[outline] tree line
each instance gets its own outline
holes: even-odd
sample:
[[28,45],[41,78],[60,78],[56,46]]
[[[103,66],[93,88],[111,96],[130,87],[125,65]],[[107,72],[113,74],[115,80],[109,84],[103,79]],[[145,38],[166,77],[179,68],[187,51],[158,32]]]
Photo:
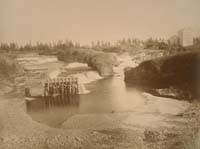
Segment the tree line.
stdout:
[[150,38],[146,40],[145,41],[134,38],[129,38],[125,39],[118,40],[113,43],[106,41],[101,41],[99,40],[95,42],[94,41],[89,45],[81,45],[80,43],[72,41],[73,40],[66,40],[64,41],[60,40],[56,42],[48,43],[37,42],[35,45],[30,42],[24,45],[17,45],[19,44],[13,42],[11,43],[1,43],[0,45],[0,49],[1,51],[12,52],[18,51],[19,52],[37,52],[44,53],[51,52],[51,53],[60,51],[68,49],[74,49],[72,48],[79,49],[79,48],[86,49],[92,49],[105,52],[114,52],[118,53],[119,52],[123,52],[128,50],[143,49],[166,49],[168,48],[168,44],[163,40],[165,39],[156,39]]

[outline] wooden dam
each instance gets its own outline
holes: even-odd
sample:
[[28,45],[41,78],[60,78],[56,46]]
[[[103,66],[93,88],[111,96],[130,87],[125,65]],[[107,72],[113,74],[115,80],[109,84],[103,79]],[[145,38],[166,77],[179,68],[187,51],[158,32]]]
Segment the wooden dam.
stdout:
[[[45,99],[49,98],[53,98],[58,99],[56,98],[61,98],[65,99],[66,98],[68,99],[78,94],[79,90],[78,89],[78,78],[76,77],[72,77],[72,76],[70,77],[60,77],[51,79],[47,79],[43,84],[43,96]],[[30,93],[30,88],[26,88],[25,91],[25,96],[28,97],[32,97]]]

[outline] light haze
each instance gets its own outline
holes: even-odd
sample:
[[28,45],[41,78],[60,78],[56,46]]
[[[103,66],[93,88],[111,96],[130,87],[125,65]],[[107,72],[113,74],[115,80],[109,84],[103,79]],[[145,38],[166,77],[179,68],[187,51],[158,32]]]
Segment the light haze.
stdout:
[[0,0],[0,16],[1,20],[0,27],[0,42],[16,42],[22,44],[30,41],[34,43],[38,41],[44,42],[48,42],[60,40],[71,39],[80,42],[84,44],[88,44],[92,41],[101,40],[114,41],[118,39],[132,37],[130,38],[136,37],[141,39],[145,39],[149,37],[166,38],[174,34],[180,29],[186,27],[196,27],[200,26],[200,0]]

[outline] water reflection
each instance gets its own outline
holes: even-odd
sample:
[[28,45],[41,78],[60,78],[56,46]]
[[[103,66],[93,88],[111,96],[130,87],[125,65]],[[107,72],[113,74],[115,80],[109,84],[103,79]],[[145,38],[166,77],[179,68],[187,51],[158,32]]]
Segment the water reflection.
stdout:
[[42,97],[35,100],[30,101],[26,101],[26,105],[28,113],[29,112],[33,112],[33,111],[37,112],[51,109],[49,108],[53,108],[64,107],[66,108],[70,106],[71,107],[75,107],[73,108],[77,107],[78,108],[80,101],[80,97],[79,95],[75,95],[71,97],[67,97],[62,95],[59,95],[55,97]]
[[52,127],[58,127],[65,121],[70,117],[80,112],[77,110],[79,109],[80,99],[79,95],[74,95],[74,96],[70,98],[63,97],[57,96],[59,97],[53,97],[39,98],[35,100],[30,101],[26,101],[27,112],[32,118],[33,119],[41,123],[47,124],[48,125]]
[[141,92],[132,87],[127,87],[124,82],[123,78],[117,77],[111,77],[87,84],[86,87],[91,92],[87,94],[80,95],[76,95],[72,98],[67,98],[62,96],[58,96],[57,98],[38,99],[33,101],[27,101],[27,111],[33,119],[39,122],[47,124],[47,125],[59,127],[60,124],[68,119],[72,116],[76,114],[103,113],[111,113],[112,111],[117,112],[126,111],[130,111],[134,110],[139,106],[145,104],[145,98],[141,94]]

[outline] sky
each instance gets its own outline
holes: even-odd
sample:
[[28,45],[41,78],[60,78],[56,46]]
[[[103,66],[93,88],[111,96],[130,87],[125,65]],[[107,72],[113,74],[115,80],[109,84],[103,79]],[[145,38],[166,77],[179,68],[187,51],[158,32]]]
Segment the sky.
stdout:
[[124,38],[133,38],[146,39],[150,37],[159,38],[167,38],[171,36],[181,29],[187,27],[200,27],[200,0],[0,0],[0,42],[15,42],[22,44],[29,42],[49,42],[61,40],[70,39],[84,44],[88,44],[92,41],[100,40],[113,41]]

